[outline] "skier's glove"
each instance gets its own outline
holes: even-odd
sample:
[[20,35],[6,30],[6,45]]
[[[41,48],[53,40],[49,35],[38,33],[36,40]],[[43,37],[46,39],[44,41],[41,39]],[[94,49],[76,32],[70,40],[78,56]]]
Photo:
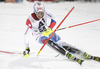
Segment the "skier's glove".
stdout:
[[41,34],[44,36],[47,36],[51,34],[51,33],[54,31],[49,28]]

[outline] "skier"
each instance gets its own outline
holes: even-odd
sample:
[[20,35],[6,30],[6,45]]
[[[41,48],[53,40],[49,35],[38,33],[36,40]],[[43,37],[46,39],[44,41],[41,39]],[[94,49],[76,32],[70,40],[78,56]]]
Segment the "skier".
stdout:
[[[50,35],[53,31],[52,30],[56,24],[56,20],[53,14],[45,10],[45,7],[43,3],[41,2],[36,2],[34,5],[33,9],[34,11],[28,18],[26,22],[26,30],[24,36],[25,47],[26,46],[24,53],[23,51],[23,55],[26,57],[28,57],[30,52],[28,37],[28,34],[31,32],[33,36],[37,37],[33,39],[36,39],[39,43],[44,44]],[[100,59],[95,58],[97,57],[92,56],[85,52],[83,52],[80,50],[73,47],[73,46],[66,43],[61,40],[60,36],[58,36],[55,32],[54,34],[48,42],[47,45],[51,47],[67,57],[72,60],[74,60],[80,64],[82,64],[83,60],[80,59],[74,56],[74,54],[78,54],[79,55],[86,59],[93,59],[98,61]],[[47,23],[47,18],[50,18],[51,19],[51,23],[49,23],[51,24]]]

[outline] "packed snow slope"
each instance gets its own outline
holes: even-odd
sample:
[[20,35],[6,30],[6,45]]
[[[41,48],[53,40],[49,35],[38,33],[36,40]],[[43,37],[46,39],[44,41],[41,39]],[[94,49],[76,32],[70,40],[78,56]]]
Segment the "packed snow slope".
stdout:
[[[55,57],[58,53],[47,46],[46,45],[38,57],[37,54],[37,53],[42,46],[43,45],[38,44],[30,34],[30,46],[32,53],[29,58],[26,58],[21,55],[15,55],[0,53],[0,69],[100,69],[100,64],[99,62],[91,61],[86,60],[83,64],[82,66],[81,66],[75,62],[70,61],[65,57],[64,57],[61,55],[57,57]],[[30,3],[30,2],[25,1],[22,3],[14,3],[16,4],[8,3],[0,3],[0,50],[6,51],[17,52],[22,52],[25,48],[23,37],[25,30],[25,24],[26,20],[28,17],[33,11],[33,7],[34,3]],[[57,20],[57,25],[59,24],[64,17],[74,5],[75,8],[68,17],[63,23],[60,27],[61,28],[66,27],[77,24],[86,22],[97,19],[100,19],[100,3],[86,2],[60,2],[56,3],[50,2],[44,2],[45,6],[46,9],[50,11],[56,16]],[[74,46],[93,55],[98,56],[100,56],[100,21],[98,21],[89,24],[71,28],[69,29],[67,29],[60,31],[55,32],[61,37],[63,41],[73,45]],[[48,20],[48,24],[50,21],[51,20]],[[57,27],[56,25],[55,29]]]

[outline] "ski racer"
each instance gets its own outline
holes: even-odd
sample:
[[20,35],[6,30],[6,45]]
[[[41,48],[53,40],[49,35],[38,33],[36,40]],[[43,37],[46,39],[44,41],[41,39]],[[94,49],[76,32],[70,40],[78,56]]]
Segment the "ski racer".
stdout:
[[[33,39],[35,39],[35,40],[42,44],[44,44],[50,35],[53,31],[52,30],[56,24],[56,20],[54,15],[51,13],[45,10],[45,7],[43,3],[41,2],[36,2],[34,5],[33,9],[34,11],[28,18],[26,22],[26,30],[24,36],[24,42],[26,47],[24,52],[23,53],[24,56],[27,57],[29,56],[30,50],[28,38],[28,35],[31,31],[32,35],[33,36],[37,37]],[[73,46],[66,43],[61,40],[60,36],[58,36],[55,32],[54,34],[48,42],[47,45],[52,47],[53,48],[57,51],[61,53],[67,57],[72,60],[74,60],[80,64],[84,61],[80,59],[78,59],[78,58],[74,56],[74,53],[78,54],[84,58],[87,59],[92,59],[97,60],[96,58],[92,56],[85,52],[83,52],[80,50],[73,47]],[[51,19],[51,23],[49,23],[47,22],[47,18]]]

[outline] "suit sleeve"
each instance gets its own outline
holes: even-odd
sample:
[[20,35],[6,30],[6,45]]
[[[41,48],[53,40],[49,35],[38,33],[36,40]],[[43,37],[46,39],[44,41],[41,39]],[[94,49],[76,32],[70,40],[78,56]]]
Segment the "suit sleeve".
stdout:
[[49,17],[51,20],[51,24],[50,22],[49,28],[53,29],[53,28],[56,24],[56,20],[55,16],[51,13],[47,11],[46,13],[48,18]]

